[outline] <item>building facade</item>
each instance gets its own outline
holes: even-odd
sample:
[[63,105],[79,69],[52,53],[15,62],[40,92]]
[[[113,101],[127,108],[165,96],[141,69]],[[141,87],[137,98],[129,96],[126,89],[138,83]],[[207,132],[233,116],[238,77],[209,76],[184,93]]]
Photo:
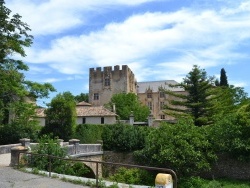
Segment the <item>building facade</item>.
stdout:
[[133,93],[137,94],[139,99],[141,103],[149,107],[154,118],[154,119],[165,120],[174,120],[174,118],[166,115],[164,112],[164,105],[168,104],[168,100],[171,100],[171,96],[166,94],[161,90],[169,90],[180,93],[185,91],[181,88],[174,88],[169,86],[177,84],[177,82],[173,80],[157,81],[141,82],[137,82],[133,73],[127,65],[122,65],[122,70],[118,65],[113,67],[114,69],[110,66],[102,68],[99,67],[95,69],[90,67],[89,76],[89,102],[94,106],[100,106],[108,103],[113,95],[119,93]]
[[127,65],[122,65],[122,66],[121,70],[119,65],[115,66],[114,65],[114,70],[111,66],[105,67],[103,69],[99,67],[95,69],[94,68],[90,68],[89,73],[89,102],[94,106],[100,106],[105,104],[108,103],[113,95],[119,93],[136,93],[137,83],[134,75]]

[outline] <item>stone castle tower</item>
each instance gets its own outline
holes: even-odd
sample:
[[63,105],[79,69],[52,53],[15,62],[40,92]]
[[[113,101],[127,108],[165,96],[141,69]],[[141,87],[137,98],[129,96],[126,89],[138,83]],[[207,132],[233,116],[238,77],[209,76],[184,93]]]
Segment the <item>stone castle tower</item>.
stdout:
[[111,65],[103,68],[103,71],[101,67],[97,67],[96,70],[94,68],[90,68],[89,71],[89,102],[94,106],[98,106],[103,105],[109,102],[112,96],[113,95],[119,93],[136,93],[137,91],[137,83],[134,75],[127,65],[122,65],[122,69],[120,71],[120,65],[115,65],[113,70]]

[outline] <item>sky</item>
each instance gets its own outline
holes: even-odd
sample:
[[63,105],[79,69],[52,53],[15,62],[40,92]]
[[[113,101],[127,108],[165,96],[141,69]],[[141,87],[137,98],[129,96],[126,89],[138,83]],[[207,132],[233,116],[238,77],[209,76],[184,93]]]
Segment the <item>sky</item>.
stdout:
[[220,77],[220,69],[225,69],[229,84],[241,87],[250,95],[250,0],[244,0],[114,0],[5,0],[7,7],[22,16],[22,21],[26,22],[32,29],[30,33],[34,38],[32,46],[26,49],[26,57],[22,59],[29,67],[29,71],[25,73],[26,79],[41,83],[50,82],[58,92],[50,94],[49,99],[38,99],[37,104],[43,106],[49,102],[56,94],[69,91],[74,95],[82,93],[88,93],[89,83],[89,68],[120,65],[128,65],[135,75],[137,82],[167,80],[175,80],[180,83],[192,69],[193,65],[197,65],[206,71],[208,76]]

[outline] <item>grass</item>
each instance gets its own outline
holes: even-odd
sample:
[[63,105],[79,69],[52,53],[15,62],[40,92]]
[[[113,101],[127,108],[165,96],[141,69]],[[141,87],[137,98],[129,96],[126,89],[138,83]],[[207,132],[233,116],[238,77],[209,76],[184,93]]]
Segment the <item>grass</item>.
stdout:
[[230,180],[228,179],[207,180],[197,177],[192,177],[190,178],[181,180],[179,184],[178,185],[179,188],[250,188],[250,181]]

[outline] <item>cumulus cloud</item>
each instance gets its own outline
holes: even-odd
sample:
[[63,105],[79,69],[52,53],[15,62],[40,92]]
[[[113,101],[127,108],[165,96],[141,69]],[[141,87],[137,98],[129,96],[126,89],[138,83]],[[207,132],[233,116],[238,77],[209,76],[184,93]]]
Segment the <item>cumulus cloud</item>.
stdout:
[[80,25],[86,24],[87,20],[93,13],[96,14],[104,12],[108,9],[110,9],[126,5],[127,6],[134,6],[153,1],[154,0],[135,0],[131,1],[123,0],[94,0],[76,0],[72,1],[66,0],[10,0],[7,2],[8,8],[9,6],[14,13],[18,13],[22,16],[24,21],[28,23],[32,29],[32,35],[42,35],[63,33],[66,30],[71,29]]
[[[101,28],[96,29],[91,32],[77,31],[77,33],[71,33],[67,30],[72,30],[76,27],[82,27],[91,23],[91,16],[96,15],[114,8],[138,6],[144,3],[152,2],[154,0],[136,0],[132,1],[124,0],[109,0],[105,1],[97,0],[72,1],[64,0],[51,0],[43,1],[21,0],[10,0],[8,3],[14,12],[19,12],[24,18],[26,22],[30,24],[34,34],[38,36],[43,35],[51,35],[60,34],[55,38],[49,40],[46,48],[31,48],[27,49],[27,56],[25,60],[31,64],[45,64],[49,69],[63,74],[72,75],[81,75],[88,76],[88,68],[93,67],[113,66],[116,65],[127,64],[132,69],[136,76],[138,81],[173,79],[180,81],[183,76],[189,72],[194,64],[198,65],[202,68],[208,68],[230,64],[249,58],[248,52],[243,50],[238,50],[239,46],[243,45],[250,40],[250,4],[247,0],[230,2],[224,0],[220,0],[221,3],[219,7],[211,7],[200,9],[196,6],[183,8],[170,12],[141,12],[129,15],[121,21],[117,22],[112,21],[108,22]],[[51,79],[50,82],[60,81]]]

